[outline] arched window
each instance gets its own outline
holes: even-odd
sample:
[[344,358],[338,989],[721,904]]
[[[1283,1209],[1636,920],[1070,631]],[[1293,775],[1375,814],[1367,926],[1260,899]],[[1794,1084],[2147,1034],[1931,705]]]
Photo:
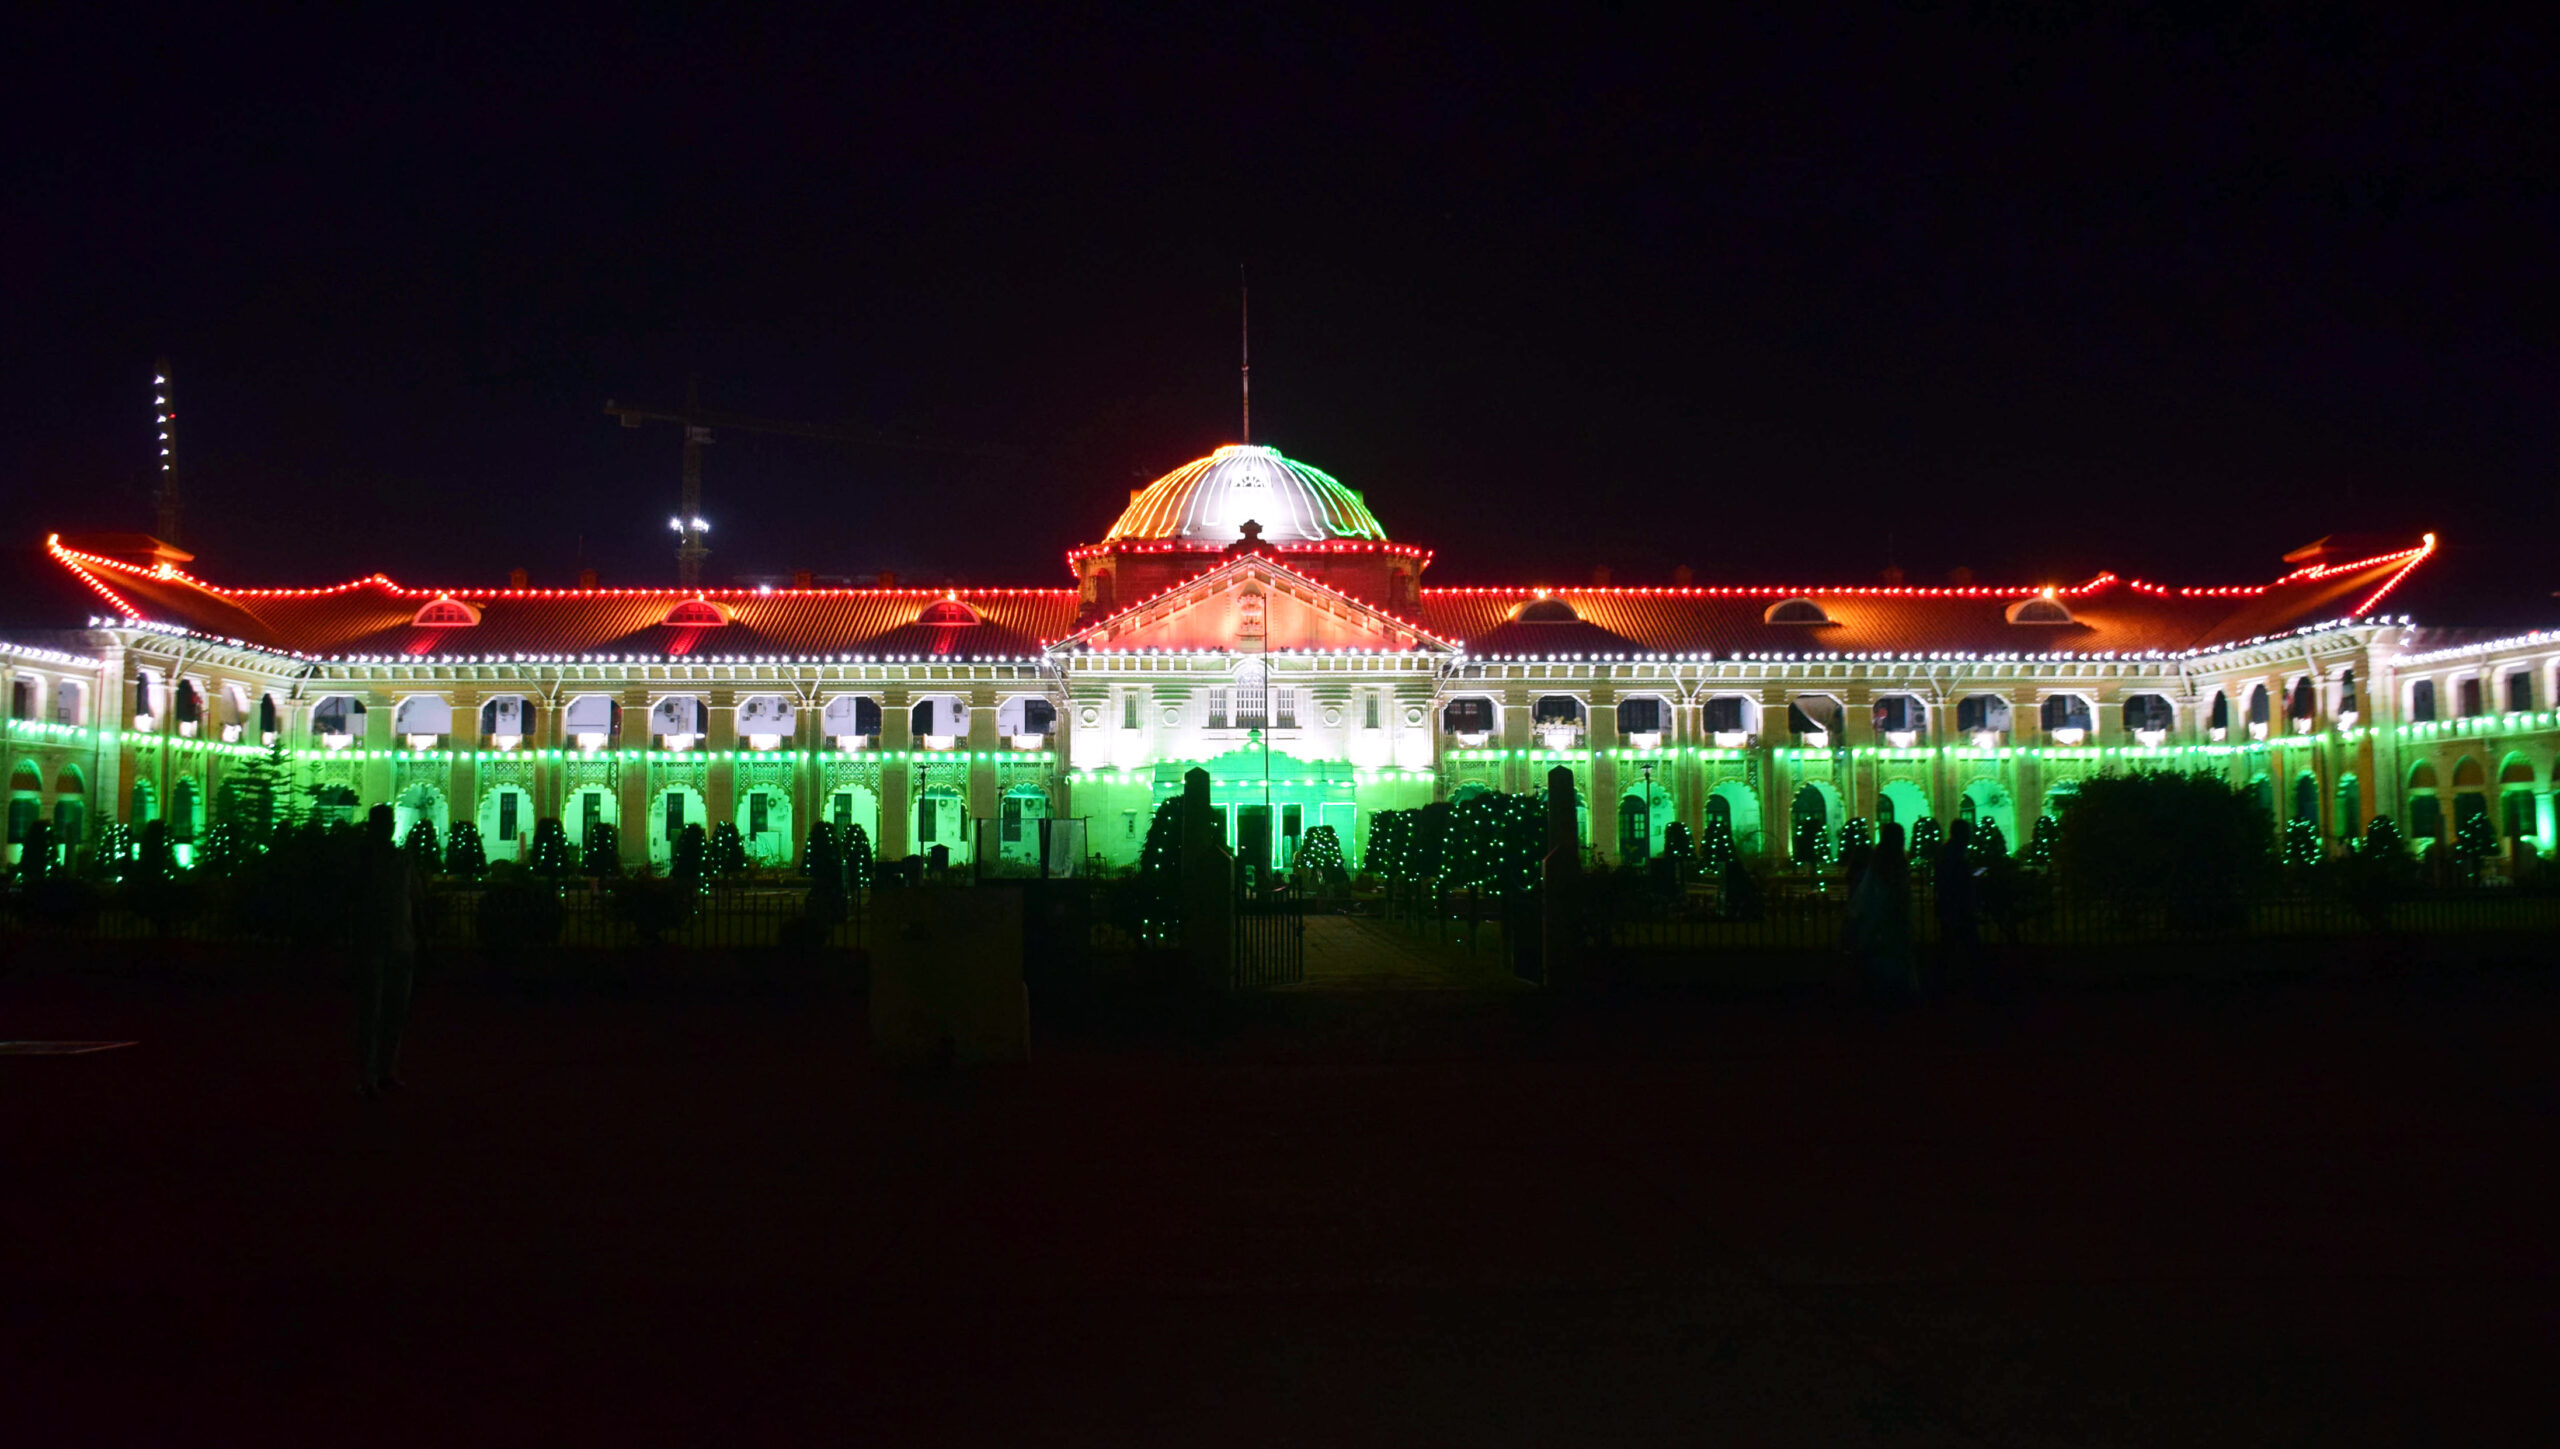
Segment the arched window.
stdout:
[[1754,703],[1743,695],[1719,695],[1705,700],[1702,709],[1702,726],[1711,735],[1720,737],[1719,744],[1729,748],[1737,744],[1753,730],[1756,711]]
[[2480,677],[2476,674],[2465,676],[2457,682],[2457,710],[2459,718],[2473,718],[2483,713],[2483,697]]
[[2410,691],[2410,717],[2413,722],[2431,722],[2437,718],[2437,702],[2435,685],[2432,680],[2421,679],[2412,684]]
[[2122,703],[2126,731],[2139,735],[2165,735],[2174,725],[2174,709],[2168,698],[2156,693],[2137,693],[2126,697]]
[[2208,708],[2207,726],[2213,737],[2218,740],[2225,736],[2230,724],[2230,705],[2227,692],[2217,689],[2213,695]]
[[2505,691],[2504,708],[2509,712],[2529,712],[2534,708],[2531,670],[2519,669],[2508,674],[2504,679]]
[[870,696],[838,695],[827,700],[822,710],[821,732],[830,738],[876,740],[880,733],[882,717],[879,702]]
[[1925,728],[1926,707],[1923,701],[1911,695],[1898,693],[1880,696],[1874,701],[1872,725],[1877,733],[1890,737],[1904,735],[1915,736]]
[[916,622],[925,625],[949,627],[964,627],[978,625],[982,618],[972,607],[952,597],[933,602],[919,612]]
[[278,703],[272,694],[263,694],[259,697],[257,714],[261,743],[273,743],[280,731]]
[[312,731],[330,743],[345,744],[362,735],[366,710],[361,700],[345,695],[325,696],[314,705]]
[[699,597],[678,602],[663,616],[662,625],[669,627],[702,628],[723,626],[730,620],[727,611],[721,606]]
[[1617,706],[1617,729],[1621,735],[1662,734],[1667,728],[1667,708],[1661,699],[1651,696],[1636,696],[1620,700]]
[[1496,712],[1494,702],[1487,698],[1471,696],[1450,699],[1443,708],[1444,729],[1449,733],[1458,735],[1489,736],[1495,729]]
[[1764,613],[1764,621],[1770,624],[1785,625],[1827,625],[1833,623],[1831,617],[1817,604],[1807,598],[1794,598],[1773,605]]
[[481,612],[473,606],[449,597],[439,597],[423,606],[413,615],[412,626],[440,628],[469,627],[480,623]]
[[481,707],[479,720],[481,737],[495,741],[516,741],[531,733],[531,724],[534,717],[531,702],[527,697],[518,695],[496,695],[485,700]]
[[916,700],[910,711],[910,726],[914,739],[927,742],[928,747],[947,748],[968,734],[966,703],[955,695],[931,695]]
[[2310,721],[2316,717],[2316,697],[2311,679],[2306,676],[2295,682],[2289,694],[2288,705],[2288,718],[2295,721]]
[[2066,625],[2076,622],[2066,607],[2057,600],[2049,597],[2038,596],[2017,602],[2008,607],[2005,614],[2009,623],[2026,625]]
[[2056,694],[2046,697],[2040,708],[2041,725],[2047,733],[2058,737],[2067,735],[2084,738],[2092,726],[2092,716],[2088,699],[2078,694]]
[[1558,598],[1549,597],[1530,601],[1522,605],[1515,616],[1518,622],[1540,624],[1579,622],[1580,615],[1566,602]]
[[2271,720],[2270,695],[2265,685],[2261,683],[2252,686],[2248,697],[2247,714],[2248,722],[2253,725],[2265,725]]
[[2307,773],[2298,776],[2294,784],[2292,802],[2292,819],[2317,823],[2317,800],[2318,792],[2317,779],[2312,775]]
[[2011,711],[2008,702],[2000,696],[1991,694],[1975,694],[1959,699],[1957,709],[1957,729],[1966,734],[2003,732],[2011,727]]
[[1535,705],[1534,720],[1539,728],[1573,727],[1582,724],[1584,719],[1584,707],[1578,698],[1568,695],[1547,695],[1538,698]]
[[2361,835],[2363,823],[2360,781],[2354,774],[2341,775],[2337,788],[2337,821],[2340,834],[2350,836]]
[[619,703],[609,695],[591,694],[572,698],[564,712],[563,730],[577,747],[587,750],[604,749],[617,743],[619,731]]

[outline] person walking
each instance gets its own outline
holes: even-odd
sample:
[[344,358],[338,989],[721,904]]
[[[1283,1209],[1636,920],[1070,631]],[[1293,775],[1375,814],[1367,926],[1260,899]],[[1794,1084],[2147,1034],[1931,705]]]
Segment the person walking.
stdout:
[[1866,970],[1871,989],[1879,1001],[1899,1003],[1917,999],[1918,988],[1909,915],[1909,870],[1903,829],[1897,822],[1883,825],[1880,837],[1851,895],[1848,914],[1853,946]]
[[394,812],[387,804],[370,809],[361,843],[361,873],[354,926],[360,1095],[369,1099],[404,1085],[397,1073],[399,1051],[414,981],[417,940],[416,918],[423,886],[413,860],[394,840]]

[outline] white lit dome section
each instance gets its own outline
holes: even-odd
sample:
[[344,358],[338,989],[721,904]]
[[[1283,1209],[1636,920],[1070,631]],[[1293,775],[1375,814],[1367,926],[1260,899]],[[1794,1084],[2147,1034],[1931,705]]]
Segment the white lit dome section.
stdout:
[[1319,469],[1286,458],[1274,449],[1253,445],[1227,445],[1156,480],[1134,497],[1104,540],[1160,540],[1223,544],[1235,542],[1245,521],[1259,522],[1263,539],[1283,543],[1316,542],[1345,538],[1383,541],[1386,535],[1359,495]]

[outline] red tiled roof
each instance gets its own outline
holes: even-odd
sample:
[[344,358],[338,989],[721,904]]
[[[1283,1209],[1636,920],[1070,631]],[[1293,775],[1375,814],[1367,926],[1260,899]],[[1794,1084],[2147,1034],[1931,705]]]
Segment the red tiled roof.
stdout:
[[[1078,596],[1074,589],[599,589],[413,589],[378,575],[319,589],[225,589],[171,566],[97,554],[51,539],[50,554],[116,614],[310,657],[684,657],[833,656],[982,658],[1027,656],[1073,632]],[[2075,622],[2058,626],[2009,623],[2009,607],[2042,591],[2023,588],[1424,588],[1414,624],[1484,657],[1626,653],[1709,654],[1722,658],[1799,654],[2128,654],[2185,652],[2372,613],[2434,548],[2433,537],[2415,547],[2340,564],[2311,563],[2267,585],[2179,589],[2107,575],[2056,592]],[[478,607],[482,622],[470,627],[419,627],[411,621],[422,606],[444,596]],[[661,622],[674,604],[699,595],[730,612],[726,626],[669,628]],[[1834,622],[1823,626],[1766,624],[1769,606],[1797,596],[1813,600]],[[947,596],[969,603],[983,622],[966,628],[917,623],[924,608]],[[1521,604],[1544,595],[1570,605],[1579,622],[1545,624],[1514,621]]]
[[[597,589],[419,589],[402,587],[379,575],[320,589],[224,589],[174,569],[163,571],[74,549],[55,541],[52,555],[122,615],[311,657],[639,656],[720,658],[833,655],[969,658],[1030,656],[1071,629],[1078,597],[1073,589]],[[717,627],[667,627],[661,622],[676,603],[706,597],[728,611],[730,623]],[[414,625],[418,609],[444,596],[479,608],[481,623],[466,627]],[[982,621],[966,627],[915,623],[922,610],[948,596],[967,602]]]
[[[1421,594],[1420,621],[1437,633],[1470,641],[1470,651],[1489,657],[1609,652],[1609,636],[1633,642],[1617,651],[1738,657],[1826,654],[2167,654],[2245,640],[2373,612],[2399,579],[2432,551],[2429,545],[2339,565],[2307,567],[2268,585],[2179,589],[2106,575],[2055,592],[2075,620],[2071,624],[2012,624],[2008,609],[2043,592],[2028,587],[1791,589],[1781,588],[1425,588]],[[1771,606],[1792,598],[1809,598],[1834,622],[1821,625],[1769,624],[1764,619]],[[1580,617],[1577,625],[1514,622],[1521,605],[1542,596],[1562,600]]]

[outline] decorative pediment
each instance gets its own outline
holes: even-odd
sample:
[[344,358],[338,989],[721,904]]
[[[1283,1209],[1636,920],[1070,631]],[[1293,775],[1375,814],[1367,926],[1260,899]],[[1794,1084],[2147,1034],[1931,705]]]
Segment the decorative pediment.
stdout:
[[1261,555],[1240,555],[1101,620],[1061,642],[1060,649],[1111,652],[1225,650],[1289,652],[1360,651],[1395,652],[1455,652],[1456,646],[1416,625]]

